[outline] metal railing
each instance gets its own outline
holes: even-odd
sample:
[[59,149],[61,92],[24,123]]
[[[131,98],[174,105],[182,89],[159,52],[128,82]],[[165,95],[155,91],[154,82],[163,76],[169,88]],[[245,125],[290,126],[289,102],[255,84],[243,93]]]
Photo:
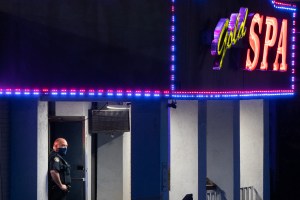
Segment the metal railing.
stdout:
[[250,187],[244,187],[240,188],[240,200],[254,200],[255,190],[253,186],[248,186]]
[[221,200],[221,192],[218,190],[207,190],[206,193],[206,200]]

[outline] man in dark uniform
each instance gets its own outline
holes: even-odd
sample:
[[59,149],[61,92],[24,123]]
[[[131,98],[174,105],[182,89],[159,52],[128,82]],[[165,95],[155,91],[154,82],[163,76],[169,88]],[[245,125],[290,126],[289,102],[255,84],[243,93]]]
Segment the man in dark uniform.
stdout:
[[53,152],[52,150],[49,156],[48,175],[48,186],[49,200],[65,200],[67,199],[67,195],[70,187],[71,182],[70,169],[70,165],[64,160],[63,156],[65,156],[67,152],[68,143],[67,142],[64,138],[60,138],[56,139],[53,145]]

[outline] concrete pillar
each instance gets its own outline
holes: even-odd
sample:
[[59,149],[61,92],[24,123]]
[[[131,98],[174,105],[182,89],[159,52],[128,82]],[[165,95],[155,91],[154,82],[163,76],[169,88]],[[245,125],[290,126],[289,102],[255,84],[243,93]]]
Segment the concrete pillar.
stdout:
[[162,198],[166,198],[166,190],[164,193],[162,186],[163,179],[162,174],[164,164],[168,161],[166,156],[168,145],[166,138],[168,128],[167,118],[167,102],[162,100],[145,101],[141,100],[137,100],[132,102],[131,123],[131,172],[132,188],[131,193],[132,199],[141,200],[151,199],[152,200],[158,200]]
[[240,150],[241,172],[241,187],[245,187],[254,186],[254,191],[255,199],[270,199],[269,172],[269,106],[268,101],[264,100],[244,100],[240,102]]
[[246,187],[253,186],[257,194],[257,199],[263,199],[263,177],[264,147],[264,117],[263,100],[244,100],[240,102],[240,117],[241,121],[240,144],[241,177],[241,187]]
[[[21,100],[15,100],[11,101],[11,147],[10,151],[11,155],[10,167],[11,165],[10,188],[11,200],[17,200],[30,199],[34,200],[38,199],[37,190],[39,191],[39,189],[44,190],[46,185],[40,186],[43,188],[38,188],[38,175],[41,171],[38,170],[38,154],[48,150],[47,146],[46,146],[39,150],[38,141],[38,100],[34,99],[23,99]],[[41,177],[46,179],[46,176]]]
[[198,199],[198,101],[177,101],[177,109],[170,109],[170,153],[171,163],[170,161],[171,169],[171,181],[170,200],[179,200],[184,198],[186,194],[193,194],[193,199],[196,200]]
[[38,168],[37,175],[37,199],[47,200],[48,198],[48,145],[48,102],[42,101],[44,102],[40,101],[38,103],[38,114],[37,112],[38,117],[37,121],[38,125],[37,144],[38,147],[37,152],[38,152],[37,159],[37,164]]
[[207,142],[206,136],[207,130],[207,101],[198,101],[198,199],[201,200],[206,200],[206,186],[207,166],[207,146],[206,142]]

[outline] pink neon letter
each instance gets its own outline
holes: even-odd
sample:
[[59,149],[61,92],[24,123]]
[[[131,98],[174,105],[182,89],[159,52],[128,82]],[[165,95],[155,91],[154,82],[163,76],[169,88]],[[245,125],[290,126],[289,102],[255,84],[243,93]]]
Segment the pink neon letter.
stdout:
[[273,65],[273,70],[277,72],[279,67],[278,60],[280,53],[282,57],[282,61],[280,65],[280,71],[287,71],[286,55],[287,51],[287,21],[285,18],[282,22],[281,30],[279,40],[276,57],[275,61]]
[[[276,41],[277,36],[278,26],[277,19],[273,17],[266,17],[266,23],[267,27],[266,31],[265,40],[263,56],[262,62],[260,68],[262,70],[267,70],[268,68],[267,58],[268,56],[268,49],[269,47],[273,47]],[[271,30],[271,26],[272,28],[272,36],[270,39]]]
[[246,69],[246,70],[253,71],[256,67],[258,62],[260,51],[260,41],[258,36],[255,32],[254,29],[256,24],[258,24],[259,29],[259,33],[261,33],[262,30],[263,16],[260,17],[259,13],[255,14],[252,20],[250,28],[249,41],[252,51],[253,49],[254,55],[253,61],[251,61],[250,56],[250,49],[247,50]]

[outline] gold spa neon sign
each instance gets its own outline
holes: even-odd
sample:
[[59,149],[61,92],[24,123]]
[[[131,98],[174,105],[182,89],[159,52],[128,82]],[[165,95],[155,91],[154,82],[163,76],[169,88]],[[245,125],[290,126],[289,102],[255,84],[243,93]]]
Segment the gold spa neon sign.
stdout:
[[[228,49],[237,43],[236,42],[245,37],[247,30],[246,24],[248,18],[248,8],[240,8],[239,13],[235,13],[231,14],[230,19],[224,18],[220,19],[214,31],[214,38],[212,42],[211,50],[211,54],[216,57],[213,68],[215,70],[220,70],[222,67],[224,57]],[[255,70],[257,67],[260,55],[260,49],[261,51],[260,42],[261,42],[259,36],[262,31],[264,16],[257,13],[252,17],[249,35],[249,40],[250,48],[247,49],[247,56],[245,64],[245,69],[251,71]],[[265,27],[266,25],[265,38],[263,48],[263,53],[262,58],[259,69],[263,71],[268,70],[269,66],[268,61],[267,63],[269,48],[273,48],[277,40],[278,30],[278,22],[276,18],[267,16],[265,18]],[[280,34],[277,47],[276,56],[275,60],[273,64],[273,71],[280,71],[284,72],[287,71],[287,64],[286,60],[287,52],[287,27],[288,21],[284,18],[281,23],[281,27]],[[254,31],[256,26],[258,26],[258,33]],[[253,57],[252,59],[250,55],[252,50]],[[279,58],[281,55],[281,63],[279,63]]]

